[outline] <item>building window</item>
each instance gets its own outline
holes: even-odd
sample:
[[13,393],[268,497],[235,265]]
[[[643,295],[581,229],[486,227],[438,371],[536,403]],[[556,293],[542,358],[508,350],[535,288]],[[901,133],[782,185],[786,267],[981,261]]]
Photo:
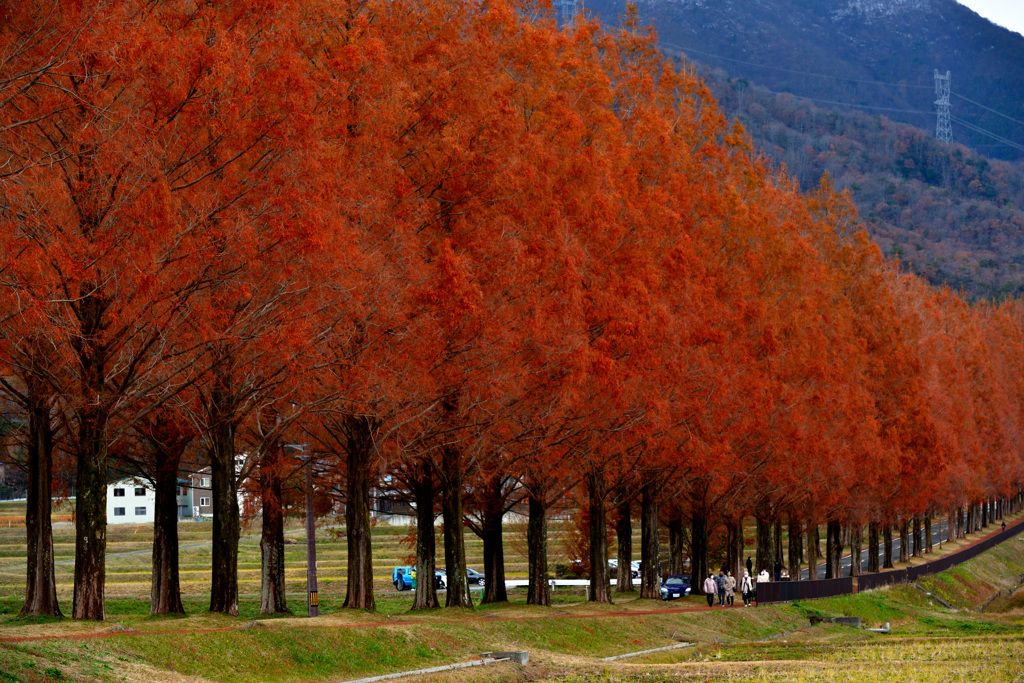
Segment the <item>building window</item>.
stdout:
[[205,477],[201,479],[200,486],[203,488],[209,488],[210,484],[210,479]]
[[125,490],[122,488],[115,488],[113,494],[116,497],[124,497],[125,495]]
[[125,508],[123,507],[115,507],[114,510],[114,515],[117,516],[125,516]]
[[135,490],[135,496],[145,496],[146,490],[144,487],[136,487]]
[[206,497],[202,497],[201,499],[200,497],[200,506],[208,506],[212,503],[210,503],[210,498]]
[[140,507],[136,507],[135,510],[135,515],[138,516],[145,516],[147,508],[144,506]]

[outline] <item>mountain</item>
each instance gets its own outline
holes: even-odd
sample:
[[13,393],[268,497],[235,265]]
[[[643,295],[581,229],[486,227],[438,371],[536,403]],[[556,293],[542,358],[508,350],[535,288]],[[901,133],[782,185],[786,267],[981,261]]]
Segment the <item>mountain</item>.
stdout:
[[[743,124],[756,147],[785,168],[806,190],[818,184],[826,171],[840,189],[848,190],[868,231],[883,251],[935,285],[947,285],[973,299],[1024,295],[1024,126],[993,112],[1024,122],[1024,37],[997,26],[950,0],[644,0],[637,5],[641,22],[653,24],[664,52],[681,56],[701,75],[726,114]],[[935,140],[934,68],[952,71],[953,144]],[[626,11],[625,0],[588,0],[587,10],[611,25]],[[961,122],[1020,143],[1019,150],[967,129]]]
[[[636,3],[642,23],[654,25],[662,47],[668,54],[681,54],[779,92],[786,91],[830,107],[845,103],[932,131],[935,127],[935,70],[951,72],[954,139],[995,157],[1014,159],[1024,155],[1024,42],[1024,37],[994,24],[953,0],[640,0]],[[598,15],[604,23],[612,25],[625,13],[626,0],[586,0],[586,13]],[[1014,141],[1018,146],[1007,146],[997,137]]]

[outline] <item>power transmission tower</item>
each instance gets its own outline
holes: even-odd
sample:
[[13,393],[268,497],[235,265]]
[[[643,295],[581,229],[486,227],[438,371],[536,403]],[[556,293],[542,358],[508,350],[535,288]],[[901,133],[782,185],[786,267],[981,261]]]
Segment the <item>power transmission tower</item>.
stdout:
[[574,22],[576,17],[580,12],[582,8],[582,0],[555,0],[553,4],[557,12],[557,19],[559,27],[566,27],[571,26]]
[[935,91],[938,98],[935,102],[937,110],[936,138],[941,141],[946,142],[952,142],[952,134],[950,108],[950,85],[951,75],[949,70],[943,77],[936,68],[934,71],[935,85]]

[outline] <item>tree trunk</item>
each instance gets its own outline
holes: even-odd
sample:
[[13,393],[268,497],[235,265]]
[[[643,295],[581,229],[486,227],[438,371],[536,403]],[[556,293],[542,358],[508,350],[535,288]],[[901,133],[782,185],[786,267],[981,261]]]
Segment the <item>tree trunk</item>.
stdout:
[[781,516],[776,516],[773,525],[773,563],[771,571],[774,579],[774,571],[776,566],[784,567],[784,558],[782,538],[782,520]]
[[[660,565],[659,516],[657,496],[657,489],[658,485],[653,476],[649,475],[643,486],[642,492],[641,515],[641,581],[640,598],[660,599]],[[629,572],[629,564],[624,568]]]
[[910,557],[910,542],[909,525],[908,521],[905,519],[901,521],[899,530],[900,538],[900,545],[899,560],[902,564],[908,562]]
[[346,597],[342,607],[375,611],[375,602],[373,575],[371,520],[370,516],[371,466],[374,454],[371,419],[361,416],[351,416],[347,418],[348,433],[345,451],[346,463],[346,508],[347,574]]
[[826,579],[841,578],[841,561],[843,548],[841,535],[842,531],[840,523],[836,520],[829,520],[827,524],[826,553]]
[[503,547],[503,519],[505,502],[503,494],[504,481],[502,476],[495,476],[488,484],[485,496],[482,521],[485,584],[481,603],[495,603],[508,601],[506,586]]
[[594,602],[612,603],[608,577],[607,554],[607,525],[604,507],[606,491],[603,471],[592,467],[587,477],[589,504],[589,512],[590,580],[588,592],[588,600]]
[[772,561],[772,541],[771,524],[767,519],[759,515],[756,518],[756,559],[755,574],[765,570],[772,571],[771,563]]
[[62,616],[56,593],[51,515],[53,432],[49,401],[41,392],[41,384],[31,376],[27,379],[28,401],[29,440],[27,445],[28,485],[26,516],[27,564],[26,597],[19,616]]
[[981,528],[984,529],[988,527],[989,521],[989,507],[988,500],[986,497],[981,503],[981,516],[980,514],[981,522]]
[[743,535],[743,525],[742,518],[727,522],[727,566],[732,573],[733,577],[737,579],[737,587],[742,577],[743,565],[743,552],[744,548]]
[[674,510],[668,522],[669,546],[669,573],[677,575],[684,573],[685,537],[682,516]]
[[914,515],[912,520],[913,528],[913,555],[916,557],[923,557],[923,549],[921,529],[921,520],[920,515]]
[[631,564],[632,560],[632,539],[631,504],[625,490],[621,492],[622,498],[617,506],[616,532],[617,536],[617,556],[618,566],[616,591],[621,592],[636,592],[633,585]]
[[802,561],[802,528],[800,523],[793,512],[790,512],[788,519],[788,567],[789,575],[792,581],[800,581]]
[[809,580],[818,580],[819,576],[818,571],[818,564],[820,557],[820,536],[818,524],[815,522],[808,525],[807,535],[808,539],[807,554]]
[[893,555],[893,545],[892,524],[889,522],[885,522],[883,529],[883,542],[884,546],[883,555],[883,568],[888,569],[894,568]]
[[529,507],[529,516],[527,533],[529,581],[527,599],[527,604],[545,606],[550,605],[550,588],[548,582],[547,543],[547,528],[546,511],[543,501],[544,491],[537,495],[531,490],[528,503]]
[[412,610],[431,609],[439,607],[436,588],[434,583],[436,550],[434,500],[433,470],[432,463],[427,458],[419,461],[419,471],[415,480],[414,491],[417,515],[416,569],[418,578],[415,584],[415,592]]
[[869,549],[868,564],[868,572],[873,573],[878,573],[880,569],[879,566],[879,529],[878,522],[869,522],[868,533],[868,545]]
[[447,589],[445,606],[473,608],[473,604],[468,585],[464,530],[463,499],[463,477],[460,453],[455,447],[448,446],[442,449],[443,486],[442,495],[442,508]]
[[259,465],[259,475],[262,501],[261,568],[261,591],[260,614],[290,613],[287,605],[285,577],[284,536],[284,520],[282,506],[282,487],[281,470],[283,453],[279,447],[271,447],[270,451],[265,454]]
[[862,571],[862,526],[858,523],[853,523],[850,527],[851,563],[851,571],[850,576],[857,577],[861,575]]
[[235,426],[234,410],[229,378],[218,373],[217,384],[211,394],[211,417],[212,447],[210,451],[213,518],[212,541],[212,577],[210,611],[238,616],[238,544],[240,532],[236,474],[235,469]]
[[956,530],[956,538],[960,539],[965,537],[965,522],[963,506],[962,505],[957,507],[956,517],[957,521]]
[[152,557],[151,602],[150,615],[184,614],[180,591],[177,499],[178,471],[181,455],[181,451],[174,453],[163,453],[156,468],[155,488],[154,535]]
[[932,523],[931,514],[926,514],[924,518],[925,551],[927,553],[933,553],[933,542]]
[[692,513],[691,540],[691,594],[703,594],[703,580],[709,575],[708,538],[707,520],[704,511],[695,509]]
[[74,582],[73,619],[104,621],[105,617],[104,595],[105,579],[107,457],[105,430],[106,418],[98,407],[88,406],[83,408],[79,426],[76,478],[76,505],[75,509],[76,543]]

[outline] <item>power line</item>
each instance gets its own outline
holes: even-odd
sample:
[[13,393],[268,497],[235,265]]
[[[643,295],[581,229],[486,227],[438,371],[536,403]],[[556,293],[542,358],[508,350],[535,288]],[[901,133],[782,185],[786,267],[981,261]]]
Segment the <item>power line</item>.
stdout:
[[930,89],[931,86],[916,85],[850,78],[773,66],[766,65],[750,61],[727,57],[706,51],[692,48],[688,48],[663,41],[659,41],[660,45],[684,52],[692,52],[710,56],[727,61],[758,67],[764,69],[834,80],[891,87],[918,89]]
[[1004,145],[1016,149],[1020,151],[1024,151],[1024,145],[1020,144],[979,127],[955,116],[951,116],[951,120],[964,127],[972,131],[1002,143]]
[[796,99],[804,100],[818,103],[835,105],[847,107],[852,107],[884,111],[904,113],[918,114],[931,116],[934,112],[922,110],[915,110],[892,108],[858,104],[828,100],[798,95],[787,92],[782,93],[776,93],[776,95],[788,95]]
[[1004,114],[959,94],[955,92],[951,92],[952,95],[967,102],[975,105],[985,110],[1000,116],[1018,124],[1024,125],[1024,121],[1019,120]]

